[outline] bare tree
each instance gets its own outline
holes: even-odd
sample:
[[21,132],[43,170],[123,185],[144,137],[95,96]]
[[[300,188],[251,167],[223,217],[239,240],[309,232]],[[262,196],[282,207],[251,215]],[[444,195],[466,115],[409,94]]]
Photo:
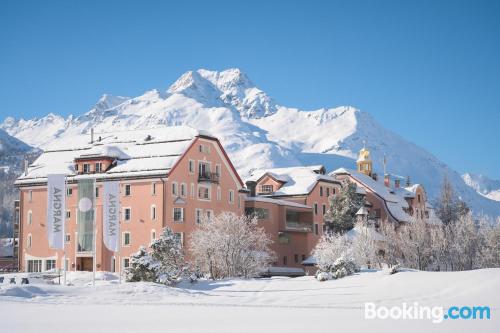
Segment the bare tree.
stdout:
[[216,279],[230,277],[251,277],[259,275],[268,267],[273,260],[274,255],[270,249],[271,239],[265,232],[263,228],[257,227],[257,219],[244,216],[238,216],[233,213],[225,212],[209,219],[205,218],[191,236],[190,249],[196,263],[201,270],[210,274],[211,278]]

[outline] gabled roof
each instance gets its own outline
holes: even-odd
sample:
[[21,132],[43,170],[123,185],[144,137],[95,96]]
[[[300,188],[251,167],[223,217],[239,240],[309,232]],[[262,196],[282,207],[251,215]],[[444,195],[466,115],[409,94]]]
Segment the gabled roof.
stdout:
[[[197,136],[204,135],[199,131],[187,126],[166,127],[144,130],[114,132],[110,133],[96,133],[94,143],[90,143],[90,135],[78,135],[69,142],[56,142],[29,166],[27,173],[20,176],[15,184],[20,184],[45,182],[47,175],[56,173],[68,175],[69,179],[77,179],[90,177],[99,179],[106,178],[141,176],[166,176],[176,162],[184,153]],[[104,173],[78,175],[74,167],[74,161],[79,158],[92,157],[98,158],[99,156],[115,158],[116,166]]]
[[271,195],[276,196],[302,195],[310,193],[318,181],[323,181],[340,184],[334,177],[329,176],[318,173],[318,171],[323,166],[300,166],[296,167],[276,168],[254,170],[251,175],[246,181],[253,181],[258,182],[263,179],[266,175],[283,183],[280,189],[276,191]]
[[410,207],[409,206],[404,196],[399,194],[384,185],[383,181],[377,181],[366,175],[353,170],[349,170],[344,168],[340,168],[330,173],[331,176],[342,175],[342,174],[349,175],[382,199],[384,202],[390,215],[398,221],[404,222],[408,222],[412,221],[412,217],[403,210]]

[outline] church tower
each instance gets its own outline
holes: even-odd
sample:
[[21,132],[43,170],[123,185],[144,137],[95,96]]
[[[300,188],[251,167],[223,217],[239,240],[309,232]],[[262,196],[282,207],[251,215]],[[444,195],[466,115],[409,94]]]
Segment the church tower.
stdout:
[[365,146],[359,151],[359,153],[357,161],[357,171],[361,173],[365,174],[371,177],[372,177],[372,162],[370,158],[370,153],[368,149],[367,150]]

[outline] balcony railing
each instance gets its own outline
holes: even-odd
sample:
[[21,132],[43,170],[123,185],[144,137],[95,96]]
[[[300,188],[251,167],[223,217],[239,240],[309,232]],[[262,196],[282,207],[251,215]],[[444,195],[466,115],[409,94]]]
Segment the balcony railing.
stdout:
[[206,171],[206,172],[199,173],[198,180],[199,181],[217,183],[219,183],[219,176],[218,174],[214,172],[210,172]]
[[312,224],[312,223],[303,222],[291,221],[286,221],[286,229],[288,230],[295,231],[308,232],[312,232],[313,225]]

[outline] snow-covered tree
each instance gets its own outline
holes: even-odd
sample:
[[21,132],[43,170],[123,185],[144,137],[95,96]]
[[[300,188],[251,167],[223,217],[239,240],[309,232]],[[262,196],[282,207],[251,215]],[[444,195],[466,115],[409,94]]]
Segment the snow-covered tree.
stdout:
[[367,225],[363,222],[357,222],[355,226],[352,230],[353,234],[352,238],[350,239],[352,248],[353,256],[356,262],[360,266],[365,266],[368,268],[372,268],[375,264],[379,262],[378,257],[378,252],[377,239],[373,236],[377,235],[377,234],[374,228]]
[[165,228],[161,236],[150,245],[151,250],[148,252],[145,247],[141,246],[138,252],[131,256],[130,261],[130,266],[126,271],[126,279],[131,282],[142,281],[157,282],[167,284],[171,284],[176,282],[185,275],[189,274],[185,261],[180,241],[169,228]]
[[213,279],[217,279],[229,277],[252,277],[257,276],[262,272],[272,263],[274,255],[270,249],[271,239],[265,232],[263,228],[257,226],[257,219],[228,212],[224,212],[209,219],[205,218],[191,236],[190,249],[198,267],[203,271],[210,274]]
[[356,221],[356,213],[364,204],[364,197],[356,192],[357,185],[349,182],[341,188],[338,194],[330,198],[330,205],[325,215],[325,219],[330,230],[334,233],[343,233],[353,228]]
[[401,251],[405,265],[409,267],[421,270],[425,270],[431,262],[432,258],[431,243],[431,237],[429,228],[425,220],[415,219],[399,228]]
[[381,223],[381,227],[380,230],[385,239],[384,243],[383,252],[383,260],[387,265],[391,267],[399,264],[402,262],[402,258],[400,242],[400,236],[396,229],[394,224],[387,221],[387,220]]
[[130,282],[146,281],[153,282],[157,281],[157,274],[158,264],[151,256],[146,250],[145,246],[141,246],[138,252],[134,253],[130,258],[130,265],[125,271],[126,280]]
[[331,233],[327,233],[322,236],[320,240],[317,244],[312,253],[316,261],[316,264],[319,270],[325,272],[331,272],[333,265],[337,259],[342,258],[340,257],[346,258],[353,259],[352,252],[350,248],[350,243],[347,237],[343,235]]
[[169,228],[164,228],[160,237],[152,242],[150,246],[151,248],[151,257],[157,264],[157,278],[158,282],[169,284],[174,283],[184,276],[188,274],[188,267],[185,261],[181,241]]
[[479,250],[478,257],[479,255],[478,262],[481,268],[485,268],[500,267],[500,219],[496,223],[490,219],[483,217],[479,223],[479,232],[481,243]]

